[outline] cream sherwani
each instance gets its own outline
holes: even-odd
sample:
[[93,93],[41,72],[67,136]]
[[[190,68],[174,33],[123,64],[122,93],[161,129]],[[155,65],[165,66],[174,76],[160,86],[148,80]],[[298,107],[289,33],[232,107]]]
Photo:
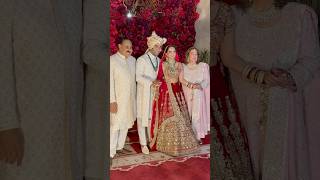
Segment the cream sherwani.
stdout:
[[127,135],[128,129],[132,127],[136,118],[136,92],[135,69],[135,65],[136,61],[134,57],[130,56],[126,60],[125,57],[118,52],[110,57],[110,103],[116,102],[118,106],[118,110],[117,113],[110,113],[110,126],[111,130],[110,139],[110,156],[112,157],[116,154],[116,150],[120,150],[124,147],[125,141]]
[[149,119],[151,118],[152,100],[153,98],[151,92],[151,85],[154,80],[156,80],[157,76],[160,59],[149,52],[145,54],[138,58],[136,66],[137,95],[137,121],[138,129],[140,144],[143,145],[147,145],[147,140],[145,130],[146,126],[147,127],[149,138],[150,136],[150,123]]

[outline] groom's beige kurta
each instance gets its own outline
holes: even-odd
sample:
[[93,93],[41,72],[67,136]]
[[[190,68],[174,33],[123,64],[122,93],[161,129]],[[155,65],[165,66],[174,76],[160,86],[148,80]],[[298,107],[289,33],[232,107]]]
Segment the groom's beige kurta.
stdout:
[[155,66],[157,63],[159,67],[159,65],[160,61],[158,57],[156,57],[149,52],[145,54],[138,58],[136,66],[136,70],[137,92],[137,119],[141,118],[142,123],[142,127],[148,127],[149,119],[151,116],[152,95],[151,92],[151,85],[154,80],[156,80],[157,76],[158,68],[155,70],[152,64],[152,62]]

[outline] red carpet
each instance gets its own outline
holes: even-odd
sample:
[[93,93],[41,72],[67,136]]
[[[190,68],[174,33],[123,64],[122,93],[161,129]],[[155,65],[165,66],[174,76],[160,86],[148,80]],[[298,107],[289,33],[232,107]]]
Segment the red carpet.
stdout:
[[[129,141],[131,144],[132,142],[131,146],[136,152],[137,153],[141,153],[141,148],[139,142],[139,137],[138,135],[136,121],[134,125],[131,129],[130,128],[128,133]],[[210,135],[207,135],[206,137],[202,139],[203,145],[208,144],[210,144]]]
[[136,167],[129,171],[124,171],[114,170],[110,171],[110,179],[113,180],[210,180],[210,159],[206,158],[193,157],[183,162],[168,161],[161,164],[157,166],[153,166],[143,165]]

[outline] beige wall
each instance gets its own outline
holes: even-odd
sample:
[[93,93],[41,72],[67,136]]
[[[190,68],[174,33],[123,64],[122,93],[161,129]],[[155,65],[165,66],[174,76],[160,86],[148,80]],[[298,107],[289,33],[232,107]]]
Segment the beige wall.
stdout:
[[200,15],[199,19],[197,20],[195,24],[196,32],[196,40],[195,45],[198,49],[202,50],[205,49],[210,50],[210,0],[200,0],[199,5],[198,3],[197,11]]

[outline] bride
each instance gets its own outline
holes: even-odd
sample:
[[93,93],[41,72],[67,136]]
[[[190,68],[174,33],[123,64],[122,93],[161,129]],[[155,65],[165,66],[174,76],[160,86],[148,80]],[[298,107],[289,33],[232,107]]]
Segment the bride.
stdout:
[[159,86],[153,86],[152,89],[155,94],[153,102],[151,130],[151,140],[150,147],[159,151],[173,156],[177,156],[194,152],[198,149],[199,145],[192,129],[191,120],[189,115],[181,83],[187,83],[182,76],[183,67],[181,63],[177,62],[176,50],[174,46],[167,46],[164,52],[164,55],[160,63],[157,79],[161,82]]

